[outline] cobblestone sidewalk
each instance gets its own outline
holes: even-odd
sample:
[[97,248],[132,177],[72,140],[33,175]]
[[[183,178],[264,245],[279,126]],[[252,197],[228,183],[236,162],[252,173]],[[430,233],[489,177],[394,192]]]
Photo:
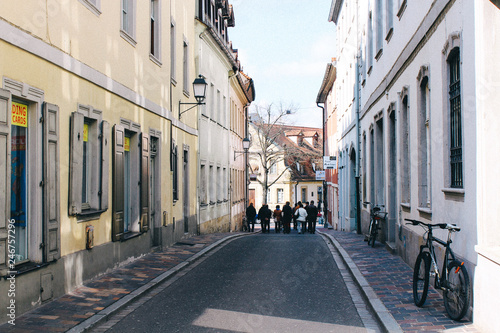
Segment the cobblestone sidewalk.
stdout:
[[387,251],[383,245],[377,242],[374,248],[368,246],[364,239],[364,235],[359,235],[355,233],[337,231],[322,228],[318,231],[331,235],[345,251],[387,309],[394,318],[404,332],[479,332],[470,321],[457,322],[450,319],[446,313],[441,294],[431,287],[424,307],[420,308],[414,305],[412,290],[413,269],[408,266],[400,257]]

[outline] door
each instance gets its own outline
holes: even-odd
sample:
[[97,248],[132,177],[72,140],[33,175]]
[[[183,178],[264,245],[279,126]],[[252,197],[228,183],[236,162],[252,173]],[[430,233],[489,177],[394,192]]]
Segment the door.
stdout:
[[247,204],[253,203],[253,204],[255,208],[255,189],[249,189],[249,203]]

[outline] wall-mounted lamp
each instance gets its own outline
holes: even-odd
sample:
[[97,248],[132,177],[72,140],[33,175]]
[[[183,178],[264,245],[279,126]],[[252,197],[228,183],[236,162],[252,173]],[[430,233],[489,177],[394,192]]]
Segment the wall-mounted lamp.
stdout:
[[250,146],[250,140],[248,138],[244,138],[242,141],[242,145],[244,150],[243,152],[239,151],[234,151],[234,160],[236,160],[236,156],[237,157],[243,154],[247,153]]
[[[186,112],[199,105],[204,105],[205,103],[203,102],[206,96],[206,90],[207,84],[204,77],[200,74],[199,77],[196,78],[193,83],[193,88],[194,96],[197,101],[197,103],[183,103],[179,100],[179,118],[180,120],[182,114]],[[194,105],[181,113],[180,109],[181,111],[181,105]]]

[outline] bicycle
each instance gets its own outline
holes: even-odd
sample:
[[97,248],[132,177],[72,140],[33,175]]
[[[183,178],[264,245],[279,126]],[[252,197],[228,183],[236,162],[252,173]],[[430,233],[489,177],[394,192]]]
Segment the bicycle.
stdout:
[[[435,277],[434,285],[436,289],[443,290],[443,295],[445,308],[450,318],[457,321],[463,318],[467,312],[469,307],[471,290],[469,276],[464,263],[457,260],[450,246],[452,242],[451,238],[452,232],[457,232],[461,230],[458,226],[446,223],[434,224],[430,224],[411,219],[405,219],[415,226],[419,225],[423,227],[425,231],[424,236],[425,244],[420,246],[420,250],[415,263],[413,279],[413,294],[415,305],[422,307],[426,300],[431,275]],[[443,262],[442,275],[439,270],[434,247],[434,241],[445,247],[445,253]],[[433,236],[433,229],[448,229],[448,237],[446,242]]]
[[369,202],[365,202],[365,204],[369,204],[371,206],[370,215],[370,219],[369,232],[367,236],[368,245],[374,247],[378,232],[379,229],[381,229],[380,224],[381,220],[385,220],[386,216],[387,216],[387,212],[382,211],[383,205],[373,205]]

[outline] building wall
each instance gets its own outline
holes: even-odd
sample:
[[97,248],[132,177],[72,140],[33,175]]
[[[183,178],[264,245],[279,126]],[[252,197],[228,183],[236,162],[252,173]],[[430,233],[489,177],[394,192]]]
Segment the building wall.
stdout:
[[[196,48],[198,49],[197,64],[198,72],[205,76],[208,84],[207,91],[206,105],[202,106],[199,118],[199,125],[200,137],[205,138],[200,143],[199,153],[200,172],[200,178],[206,177],[207,190],[206,192],[207,198],[200,198],[200,233],[229,231],[231,227],[231,219],[230,212],[231,204],[229,200],[230,188],[229,183],[230,177],[229,173],[230,169],[230,149],[220,149],[220,147],[230,147],[230,97],[229,76],[232,72],[232,62],[208,30],[211,29],[197,19],[196,24],[196,34],[201,37],[196,39]],[[205,174],[201,174],[202,169],[206,170]]]
[[475,36],[475,77],[476,93],[468,97],[475,100],[477,116],[477,223],[478,243],[476,247],[478,257],[474,280],[474,324],[480,331],[489,332],[497,331],[497,326],[492,318],[496,315],[495,309],[499,308],[500,292],[499,280],[495,278],[500,272],[500,249],[496,235],[500,232],[498,222],[500,215],[497,203],[495,199],[500,177],[498,169],[493,166],[497,163],[498,157],[494,152],[499,151],[498,129],[500,125],[500,119],[495,111],[499,108],[497,96],[499,87],[496,83],[500,70],[497,53],[485,50],[499,50],[499,38],[492,32],[498,30],[497,26],[499,21],[500,9],[489,1],[477,1],[474,6]]
[[[339,123],[342,133],[339,142],[341,151],[340,176],[341,217],[353,216],[352,184],[356,160],[360,157],[361,200],[384,205],[389,214],[379,240],[400,254],[412,266],[422,240],[423,231],[405,224],[405,217],[435,223],[455,223],[463,229],[453,236],[453,251],[466,264],[472,280],[475,276],[477,235],[476,140],[477,133],[475,96],[478,91],[476,61],[474,1],[442,1],[422,3],[393,1],[391,10],[387,10],[386,1],[359,2],[360,70],[361,95],[360,100],[360,150],[356,150],[356,128],[351,109],[343,109],[343,97],[339,96],[342,119]],[[451,50],[459,47],[460,63],[460,88],[462,144],[463,187],[450,188],[450,171],[449,68],[447,60]],[[345,31],[356,31],[356,20],[349,22],[351,15],[345,1],[337,25],[337,35],[348,40]],[[369,205],[361,205],[361,230],[366,233],[369,222]],[[346,48],[345,44],[339,43],[338,73],[351,62],[343,58]],[[404,149],[406,137],[405,123],[409,125],[408,150]],[[441,239],[447,236],[445,231],[436,233]],[[347,88],[355,87],[353,81]],[[379,11],[377,4],[384,4]]]
[[[18,315],[71,290],[85,281],[124,261],[146,253],[156,246],[168,246],[188,234],[196,232],[196,200],[185,201],[186,197],[196,197],[197,153],[198,146],[196,117],[178,120],[177,112],[171,112],[180,99],[193,102],[192,96],[170,86],[170,17],[174,18],[189,45],[194,45],[194,4],[178,2],[172,8],[169,2],[162,2],[158,18],[162,28],[158,44],[162,50],[154,57],[150,56],[149,6],[135,7],[135,38],[125,38],[120,31],[121,3],[101,2],[99,11],[92,12],[81,2],[51,2],[43,5],[24,4],[7,4],[0,9],[1,22],[0,37],[0,75],[2,79],[2,115],[10,117],[11,100],[28,103],[28,155],[29,222],[28,265],[42,266],[31,271],[21,266],[15,268],[22,272],[16,279],[19,284],[30,288],[17,288],[16,299]],[[74,134],[78,131],[72,125],[75,111],[96,115],[99,125],[108,124],[107,132],[102,132],[105,147],[102,153],[108,164],[103,164],[103,177],[106,181],[99,194],[93,192],[96,197],[102,196],[102,210],[91,215],[72,213],[71,192],[77,187],[71,179],[76,165],[72,162]],[[124,126],[136,133],[131,142],[140,143],[139,136],[142,132],[148,140],[143,147],[147,155],[140,155],[138,146],[130,145],[136,181],[140,176],[136,167],[143,156],[148,166],[152,155],[148,139],[156,138],[156,181],[143,192],[136,187],[133,193],[144,193],[146,211],[141,210],[139,195],[132,199],[134,216],[131,222],[131,233],[120,235],[121,241],[115,241],[116,231],[113,225],[113,214],[118,193],[114,190],[115,162],[113,158],[115,141],[114,125]],[[57,147],[58,159],[42,160],[42,126],[49,126],[49,135],[56,136],[56,142],[49,148]],[[178,161],[179,199],[173,202],[173,175],[170,167],[171,157],[171,138],[180,149]],[[58,183],[48,183],[50,196],[43,195],[43,188],[34,185],[48,179],[41,173],[44,168],[58,176]],[[10,187],[2,181],[2,213],[10,216]],[[58,112],[39,123],[45,101],[54,105]],[[11,144],[11,128],[3,122],[2,135],[4,143]],[[87,249],[87,227],[93,227],[93,248]],[[0,163],[4,179],[11,179],[10,166]],[[194,48],[190,48],[187,61],[194,74]],[[178,55],[175,65],[179,74],[184,68],[182,55]],[[150,201],[153,184],[156,189],[154,205],[155,217],[151,215],[153,208]],[[0,292],[7,294],[8,280],[0,281]],[[90,136],[96,138],[95,150],[100,152],[98,133],[91,132]],[[10,159],[9,150],[3,149],[2,160]],[[185,178],[189,179],[189,192],[184,192]],[[0,241],[4,239],[4,226],[0,224]],[[189,162],[187,170],[183,170],[184,156]],[[38,250],[42,241],[49,250]],[[46,215],[42,217],[42,207],[45,203]],[[0,266],[4,266],[6,261],[0,259]],[[5,320],[5,308],[0,313]]]

